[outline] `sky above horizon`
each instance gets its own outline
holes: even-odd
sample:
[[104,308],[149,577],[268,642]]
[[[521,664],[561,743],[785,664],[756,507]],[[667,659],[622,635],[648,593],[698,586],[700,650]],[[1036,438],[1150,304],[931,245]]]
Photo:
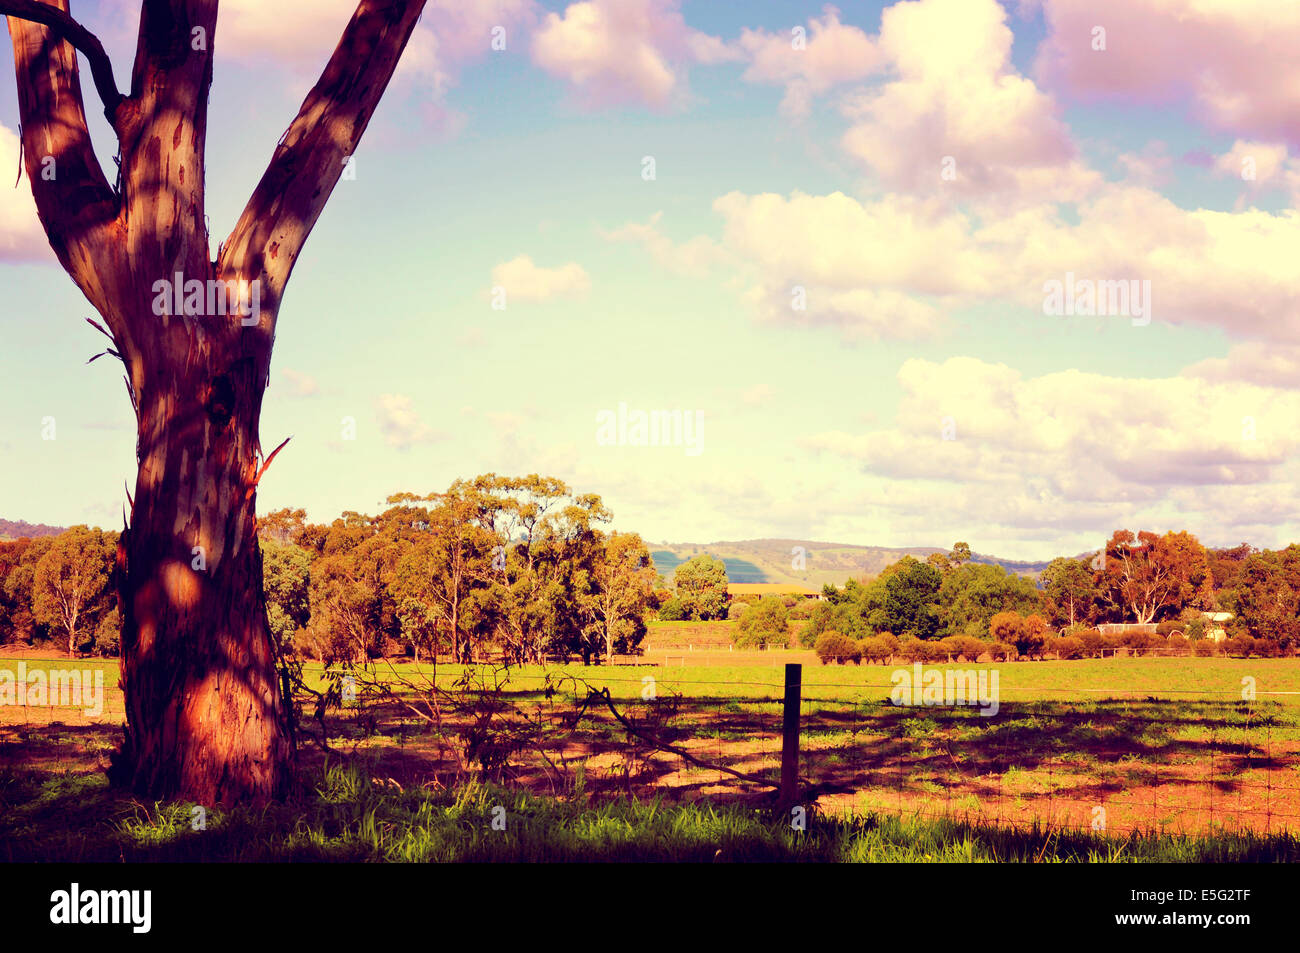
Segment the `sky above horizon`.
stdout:
[[[1115,529],[1190,530],[1208,545],[1281,546],[1298,538],[1300,430],[1300,4],[1281,0],[920,0],[892,3],[432,0],[361,146],[306,246],[284,298],[260,434],[267,449],[293,435],[259,487],[259,511],[301,505],[316,522],[349,510],[377,513],[390,493],[440,491],[461,476],[542,473],[603,497],[621,528],[657,543],[781,537],[880,546],[945,546],[960,538],[980,552],[1030,561],[1096,549]],[[26,182],[0,188],[0,461],[0,517],[116,528],[135,469],[132,413],[116,361],[85,362],[104,341],[83,319],[93,312],[48,251]],[[356,5],[354,0],[224,0],[217,30],[206,178],[213,247],[226,236]],[[1045,314],[1049,286],[1136,280],[1148,313]],[[133,54],[139,4],[73,2],[72,13],[101,38],[125,87]],[[639,446],[615,425],[622,412],[677,411],[699,428],[667,446]],[[0,50],[0,173],[18,168],[12,56]],[[103,167],[116,151],[82,62],[83,89]]]

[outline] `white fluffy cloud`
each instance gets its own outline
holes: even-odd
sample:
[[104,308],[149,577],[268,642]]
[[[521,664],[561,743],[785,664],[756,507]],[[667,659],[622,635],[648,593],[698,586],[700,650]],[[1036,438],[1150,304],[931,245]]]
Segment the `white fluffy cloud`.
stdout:
[[[894,426],[857,435],[835,430],[807,437],[806,446],[851,460],[876,478],[926,484],[934,500],[957,501],[980,515],[990,536],[1002,529],[1052,526],[1058,532],[1091,530],[1123,520],[1176,521],[1185,526],[1212,528],[1227,539],[1261,523],[1273,525],[1300,517],[1300,499],[1291,476],[1300,464],[1300,435],[1293,422],[1300,410],[1300,393],[1236,381],[1213,383],[1187,376],[1135,379],[1068,371],[1029,377],[1007,366],[964,357],[938,362],[910,359],[897,374],[903,393]],[[1273,500],[1273,512],[1262,520],[1259,503],[1265,496]]]
[[898,3],[882,11],[878,48],[894,77],[883,84],[861,90],[845,102],[844,111],[852,123],[841,141],[846,151],[869,168],[886,188],[933,193],[944,187],[962,196],[983,196],[1003,192],[1068,201],[1082,196],[1100,180],[1076,159],[1074,145],[1051,97],[1015,70],[1010,58],[1013,35],[1002,7],[994,0],[918,0]]
[[559,296],[578,296],[586,294],[590,287],[590,280],[586,271],[577,263],[571,262],[555,268],[549,268],[536,265],[529,255],[520,255],[513,259],[495,266],[492,272],[492,286],[506,289],[507,299],[540,301]]
[[580,101],[590,108],[635,103],[663,110],[685,99],[688,67],[695,63],[714,63],[737,57],[720,39],[695,31],[686,25],[679,8],[679,0],[586,0],[568,5],[563,14],[548,13],[533,37],[532,58],[542,69],[569,82]]
[[[1217,327],[1232,335],[1300,345],[1300,280],[1292,250],[1300,245],[1300,212],[1184,210],[1148,187],[1112,183],[1072,209],[1069,218],[1054,205],[1038,205],[987,219],[940,200],[893,194],[865,201],[837,192],[826,196],[727,193],[713,203],[723,222],[720,244],[703,235],[674,246],[651,226],[645,242],[659,261],[676,263],[690,245],[734,266],[744,296],[762,319],[792,324],[839,326],[849,338],[921,338],[940,328],[945,312],[978,303],[1001,302],[1042,314],[1046,283],[1065,279],[1150,281],[1150,313],[1129,316],[1161,323]],[[807,309],[797,310],[795,288],[804,288]]]

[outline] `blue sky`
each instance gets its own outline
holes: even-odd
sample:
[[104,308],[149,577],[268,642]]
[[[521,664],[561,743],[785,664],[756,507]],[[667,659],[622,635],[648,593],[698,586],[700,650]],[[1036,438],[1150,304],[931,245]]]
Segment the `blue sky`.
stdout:
[[[947,545],[957,538],[1008,558],[1042,558],[1094,548],[1115,528],[1190,529],[1210,544],[1289,542],[1297,519],[1297,277],[1300,109],[1297,61],[1300,19],[1282,3],[1271,31],[1226,3],[945,0],[847,4],[495,1],[432,4],[356,158],[356,180],[341,182],[298,263],[282,308],[261,437],[268,448],[293,435],[259,489],[260,510],[303,505],[319,521],[349,509],[375,513],[393,491],[432,492],[478,472],[545,473],[604,497],[620,527],[659,543],[777,536],[882,545]],[[26,182],[0,200],[0,280],[6,290],[0,358],[0,515],[45,523],[119,525],[125,484],[134,483],[133,420],[116,362],[85,363],[103,341],[83,320],[91,310],[39,241]],[[208,197],[213,244],[226,235],[350,13],[348,2],[291,0],[276,10],[300,25],[288,39],[252,0],[222,3],[209,138]],[[1152,283],[1151,318],[1044,315],[1043,285],[1065,275]],[[700,414],[702,454],[677,446],[601,446],[596,415],[620,405]],[[73,12],[103,39],[125,86],[136,26],[130,3],[73,6]],[[0,98],[0,168],[17,168],[13,87]],[[97,148],[111,169],[112,133],[96,122]],[[1093,23],[1106,23],[1106,50],[1090,48]],[[492,27],[505,27],[506,50],[490,50]],[[356,440],[341,439],[345,417],[356,418]],[[56,439],[41,439],[44,418],[56,419]],[[492,288],[505,289],[505,310],[492,308]]]

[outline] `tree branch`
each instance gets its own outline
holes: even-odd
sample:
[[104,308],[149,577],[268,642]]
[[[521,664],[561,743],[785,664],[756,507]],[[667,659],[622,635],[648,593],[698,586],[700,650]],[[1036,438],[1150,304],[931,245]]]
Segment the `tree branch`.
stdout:
[[118,90],[110,61],[99,39],[87,30],[62,9],[37,0],[0,0],[0,14],[29,21],[44,26],[86,56],[92,71],[92,76],[110,124],[116,128],[115,112],[124,97]]
[[262,310],[272,326],[283,290],[302,248],[344,170],[344,162],[352,156],[389,81],[423,9],[425,0],[361,0],[328,64],[278,146],[267,169],[222,250],[216,268],[218,275],[239,276],[262,282]]

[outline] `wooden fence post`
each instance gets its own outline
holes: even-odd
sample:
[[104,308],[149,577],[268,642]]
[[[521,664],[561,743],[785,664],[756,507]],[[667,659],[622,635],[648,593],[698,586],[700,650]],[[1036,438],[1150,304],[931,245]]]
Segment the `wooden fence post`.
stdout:
[[783,809],[789,809],[798,801],[799,793],[798,779],[802,664],[788,662],[785,666],[785,688],[783,712],[783,739],[780,784],[780,800]]

